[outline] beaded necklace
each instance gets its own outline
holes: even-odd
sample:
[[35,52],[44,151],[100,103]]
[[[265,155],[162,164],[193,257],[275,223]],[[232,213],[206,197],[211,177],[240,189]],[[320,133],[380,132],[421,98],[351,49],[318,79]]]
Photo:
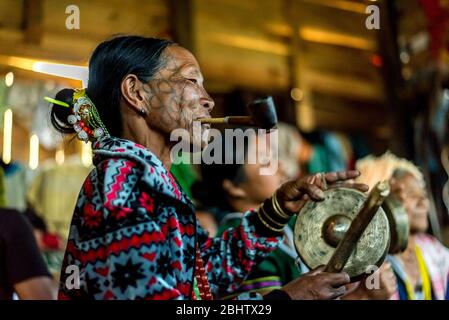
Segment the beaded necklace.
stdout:
[[201,257],[201,253],[197,245],[196,250],[195,266],[194,275],[195,275],[194,279],[192,297],[193,300],[213,300],[213,298],[207,276],[206,271],[204,267],[202,258]]

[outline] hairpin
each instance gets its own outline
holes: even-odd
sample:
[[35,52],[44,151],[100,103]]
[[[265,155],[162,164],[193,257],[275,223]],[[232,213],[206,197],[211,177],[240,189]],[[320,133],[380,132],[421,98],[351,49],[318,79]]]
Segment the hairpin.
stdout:
[[[68,115],[67,122],[74,127],[73,128],[77,134],[77,138],[85,142],[93,141],[104,136],[109,136],[109,133],[101,120],[97,110],[94,104],[86,94],[84,89],[76,90],[73,95],[73,108],[71,108],[72,114]],[[62,101],[46,97],[44,99],[49,102],[65,107],[70,107],[70,105]]]
[[61,106],[69,108],[71,106],[68,103],[58,100],[48,97],[44,97],[45,100],[51,103]]

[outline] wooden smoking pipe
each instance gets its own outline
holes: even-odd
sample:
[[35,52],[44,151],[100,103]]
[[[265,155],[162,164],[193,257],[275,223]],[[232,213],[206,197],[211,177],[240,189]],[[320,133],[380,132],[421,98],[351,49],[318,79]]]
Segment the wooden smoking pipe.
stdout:
[[261,98],[254,101],[248,105],[250,116],[229,116],[221,118],[199,118],[198,120],[202,123],[214,124],[217,123],[222,123],[234,125],[242,125],[247,126],[258,127],[264,129],[271,129],[276,127],[277,123],[277,115],[274,103],[272,97],[268,95],[268,97]]

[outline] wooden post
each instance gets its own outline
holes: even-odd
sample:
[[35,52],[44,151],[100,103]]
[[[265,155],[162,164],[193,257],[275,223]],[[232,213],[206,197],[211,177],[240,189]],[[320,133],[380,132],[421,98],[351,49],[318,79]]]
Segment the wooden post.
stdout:
[[168,0],[169,6],[171,25],[171,32],[173,39],[177,43],[190,51],[195,55],[195,50],[196,46],[195,41],[194,18],[194,4],[195,0]]
[[381,27],[378,33],[379,50],[384,62],[384,66],[382,69],[382,73],[385,91],[386,103],[388,112],[389,124],[392,136],[389,140],[389,149],[398,156],[410,158],[411,154],[410,145],[407,145],[407,141],[412,141],[407,139],[405,125],[407,122],[407,113],[403,102],[400,97],[400,93],[403,87],[403,83],[397,38],[398,33],[395,13],[394,2],[382,0],[376,3],[380,8],[380,13]]
[[314,116],[310,99],[310,92],[305,81],[302,80],[306,65],[304,60],[301,55],[301,46],[303,45],[299,34],[300,22],[298,3],[294,0],[284,0],[284,9],[287,25],[291,28],[290,45],[290,53],[287,58],[287,62],[289,73],[289,90],[296,88],[302,90],[303,97],[301,101],[294,101],[294,109],[296,113],[296,125],[305,132],[313,130],[315,126]]
[[43,6],[43,0],[23,0],[23,14],[22,27],[24,31],[24,38],[26,43],[31,44],[39,45],[41,41],[42,37],[43,27],[42,29]]

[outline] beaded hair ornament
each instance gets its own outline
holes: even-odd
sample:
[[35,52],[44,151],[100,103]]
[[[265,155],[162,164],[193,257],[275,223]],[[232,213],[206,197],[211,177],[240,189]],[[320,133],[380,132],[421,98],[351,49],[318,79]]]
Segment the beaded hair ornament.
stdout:
[[[67,121],[73,128],[77,134],[78,139],[85,142],[94,141],[105,136],[110,136],[106,128],[100,118],[97,110],[94,104],[86,94],[84,89],[75,90],[73,97],[73,108],[71,108],[71,114],[68,116]],[[47,101],[60,106],[70,108],[70,105],[62,101],[47,97],[43,98]]]

